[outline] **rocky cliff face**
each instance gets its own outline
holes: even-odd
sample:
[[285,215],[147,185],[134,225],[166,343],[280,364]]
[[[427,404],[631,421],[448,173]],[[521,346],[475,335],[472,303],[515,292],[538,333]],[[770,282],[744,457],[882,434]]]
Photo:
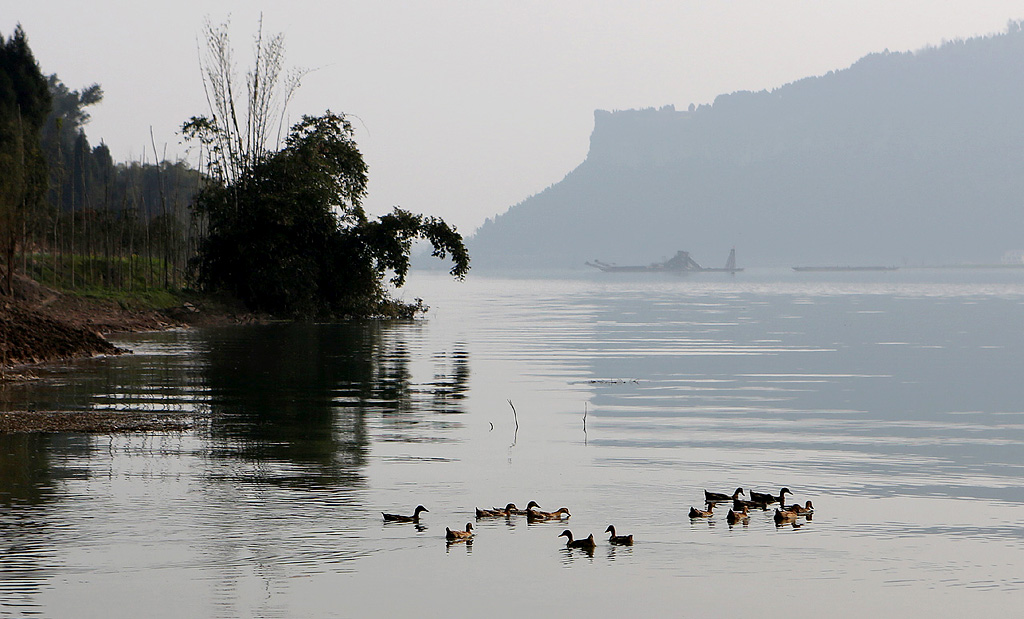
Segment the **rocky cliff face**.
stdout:
[[955,42],[917,52],[871,54],[846,69],[796,82],[771,91],[734,93],[718,97],[713,104],[682,112],[671,107],[596,113],[588,158],[566,178],[487,222],[469,241],[475,266],[578,267],[587,259],[647,263],[686,249],[702,263],[718,264],[734,245],[744,265],[773,266],[808,263],[875,264],[997,262],[1004,253],[1024,248],[1024,34],[1015,24],[1005,34]]

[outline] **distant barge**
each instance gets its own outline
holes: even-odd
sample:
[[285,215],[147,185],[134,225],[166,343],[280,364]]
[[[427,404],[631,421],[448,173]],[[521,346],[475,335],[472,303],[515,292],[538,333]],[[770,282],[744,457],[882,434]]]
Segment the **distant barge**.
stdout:
[[680,273],[700,272],[727,273],[733,274],[745,270],[736,266],[735,249],[731,249],[725,268],[703,267],[690,257],[689,253],[685,251],[677,251],[676,255],[666,261],[640,266],[620,266],[603,262],[598,260],[589,261],[584,264],[605,272],[657,272]]
[[873,271],[895,271],[900,267],[894,266],[796,266],[791,268],[798,272],[850,272]]

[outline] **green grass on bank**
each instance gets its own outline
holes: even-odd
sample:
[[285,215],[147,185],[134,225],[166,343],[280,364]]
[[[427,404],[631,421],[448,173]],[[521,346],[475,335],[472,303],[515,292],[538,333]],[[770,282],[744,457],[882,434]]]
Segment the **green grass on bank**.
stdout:
[[185,289],[183,277],[168,265],[165,273],[164,260],[137,256],[129,258],[105,258],[99,256],[32,254],[27,261],[25,274],[41,284],[63,292],[91,299],[115,301],[125,309],[163,309],[180,305],[185,301],[198,297],[196,293]]

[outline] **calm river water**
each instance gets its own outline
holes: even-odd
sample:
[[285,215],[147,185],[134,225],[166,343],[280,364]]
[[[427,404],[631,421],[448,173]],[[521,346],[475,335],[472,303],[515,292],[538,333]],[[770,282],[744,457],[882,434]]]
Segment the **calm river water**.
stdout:
[[[415,273],[403,294],[432,305],[427,318],[416,322],[255,326],[131,335],[115,338],[134,355],[91,360],[45,371],[40,382],[2,387],[0,408],[91,411],[122,410],[195,411],[203,415],[194,432],[118,436],[0,435],[0,616],[151,617],[590,616],[741,616],[788,611],[835,616],[1018,613],[1024,594],[1024,271],[911,271],[865,274],[798,274],[780,271],[682,277],[577,273],[567,277],[501,278],[475,275],[461,284],[431,273]],[[731,493],[737,486],[769,493],[788,486],[794,501],[812,500],[817,511],[810,523],[776,528],[769,512],[755,512],[747,526],[728,527],[723,508],[710,520],[690,521],[688,507],[702,507],[703,489]],[[475,521],[474,508],[534,501],[547,510],[569,507],[568,522],[528,524],[524,517]],[[411,514],[418,503],[429,508],[420,525],[382,523],[381,511]],[[564,528],[599,539],[594,553],[565,549]],[[609,524],[636,537],[633,547],[609,547],[602,533]],[[444,527],[461,528],[474,522],[475,541],[447,546]]]

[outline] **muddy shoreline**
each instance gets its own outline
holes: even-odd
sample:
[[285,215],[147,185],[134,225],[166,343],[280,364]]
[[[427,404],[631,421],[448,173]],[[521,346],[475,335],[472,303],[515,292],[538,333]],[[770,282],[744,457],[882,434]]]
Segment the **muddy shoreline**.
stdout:
[[0,414],[0,435],[16,433],[61,433],[65,432],[78,433],[111,434],[139,432],[158,432],[162,433],[187,431],[195,427],[199,416],[192,414],[158,414],[138,412],[103,413],[81,413],[38,411],[14,411]]
[[[102,355],[130,354],[131,351],[114,346],[103,336],[107,334],[164,330],[172,328],[260,322],[260,318],[246,312],[235,305],[218,300],[192,299],[170,308],[158,309],[132,306],[123,302],[64,294],[22,277],[16,277],[15,295],[0,297],[0,390],[13,383],[36,379],[33,368]],[[0,434],[27,432],[77,432],[105,434],[131,432],[177,432],[191,429],[199,418],[194,414],[155,414],[148,411],[100,412],[76,413],[28,410],[0,412]]]

